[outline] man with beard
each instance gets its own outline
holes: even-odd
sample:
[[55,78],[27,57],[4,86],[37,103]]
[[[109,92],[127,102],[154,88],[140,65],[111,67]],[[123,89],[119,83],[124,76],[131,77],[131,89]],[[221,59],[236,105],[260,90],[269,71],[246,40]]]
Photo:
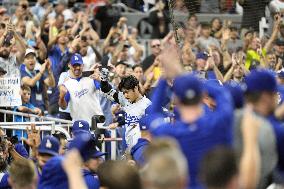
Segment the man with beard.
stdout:
[[[0,46],[1,44],[0,51],[0,67],[7,71],[7,77],[20,77],[19,63],[22,61],[24,56],[26,47],[24,43],[19,35],[15,30],[14,26],[13,26],[10,22],[6,24],[4,33],[0,38]],[[14,42],[17,48],[17,54],[11,54],[11,51],[13,47]]]
[[81,54],[76,53],[72,55],[69,66],[70,66],[70,77],[63,84],[60,88],[59,102],[58,103],[62,109],[66,109],[67,105],[69,104],[70,110],[70,114],[73,120],[73,121],[80,120],[86,120],[90,125],[92,116],[97,115],[103,115],[98,96],[98,92],[100,87],[100,83],[96,80],[92,79],[89,77],[82,77],[82,72],[84,64]]

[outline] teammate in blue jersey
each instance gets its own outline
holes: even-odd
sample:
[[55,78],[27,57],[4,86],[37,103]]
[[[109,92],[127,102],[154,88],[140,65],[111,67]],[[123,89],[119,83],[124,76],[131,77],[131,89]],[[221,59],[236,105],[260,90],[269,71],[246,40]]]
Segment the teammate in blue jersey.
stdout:
[[[127,146],[129,149],[136,144],[138,140],[141,136],[140,130],[137,124],[140,118],[144,115],[147,108],[151,103],[151,102],[147,97],[142,95],[139,90],[139,81],[135,77],[131,75],[126,77],[122,79],[118,87],[119,91],[114,90],[108,82],[108,72],[109,72],[106,68],[102,68],[101,77],[101,90],[108,95],[110,99],[121,105],[122,109],[125,113],[125,138]],[[116,127],[119,125],[117,123]]]
[[[182,74],[182,69],[179,60],[178,52],[175,50],[176,46],[168,44],[163,51],[160,59],[165,70],[166,78],[174,80],[172,89],[175,95],[175,101],[181,118],[173,123],[165,123],[162,114],[162,108],[161,103],[163,100],[165,89],[166,91],[169,86],[166,79],[161,79],[152,98],[152,105],[149,110],[150,127],[151,133],[155,136],[170,136],[176,139],[180,145],[183,152],[187,159],[190,176],[190,188],[202,188],[198,176],[199,164],[205,153],[217,145],[231,145],[232,135],[233,110],[231,97],[223,87],[216,87],[208,84],[203,87],[202,82],[194,76],[186,74]],[[216,104],[215,111],[204,113],[202,101],[202,96],[205,91],[215,100]]]
[[147,116],[143,116],[140,120],[139,122],[139,126],[141,131],[141,138],[139,138],[137,143],[132,147],[130,153],[133,159],[137,164],[139,166],[143,166],[145,162],[144,153],[145,149],[149,146],[151,139],[151,135],[149,131],[149,125],[146,120],[147,118]]
[[100,164],[104,162],[104,157],[102,157],[106,155],[107,154],[99,151],[95,151],[91,156],[89,160],[87,160],[84,164],[83,172],[83,176],[88,188],[91,189],[99,189],[100,186],[98,178],[96,174],[97,172],[97,170]]
[[[80,153],[81,157],[84,162],[84,170],[81,169],[84,180],[84,182],[89,189],[99,189],[100,184],[97,176],[93,172],[98,166],[101,162],[94,162],[96,158],[101,158],[106,153],[102,153],[96,150],[95,145],[95,141],[93,137],[90,133],[82,133],[77,135],[70,143],[69,146],[69,150],[77,149]],[[70,188],[66,173],[62,166],[62,162],[63,162],[66,156],[55,156],[49,161],[47,163],[43,168],[42,177],[39,184],[39,189],[68,189]],[[79,165],[82,165],[82,161]]]
[[37,171],[39,178],[40,178],[42,174],[42,170],[46,163],[53,157],[58,155],[59,151],[60,144],[58,140],[55,137],[47,135],[42,140],[38,148],[37,153],[38,151],[37,160]]

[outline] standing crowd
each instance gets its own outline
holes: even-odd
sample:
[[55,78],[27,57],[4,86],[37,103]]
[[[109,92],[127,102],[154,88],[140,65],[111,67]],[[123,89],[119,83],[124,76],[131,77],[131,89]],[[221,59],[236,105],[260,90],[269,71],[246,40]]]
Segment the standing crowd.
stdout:
[[[247,24],[245,17],[252,5],[250,0],[237,0],[238,5],[243,6],[244,16],[241,28],[237,27],[232,21],[213,18],[210,22],[200,23],[197,16],[190,13],[185,23],[180,23],[176,31],[170,31],[170,20],[168,8],[163,0],[156,0],[148,17],[148,22],[152,27],[151,39],[149,43],[150,54],[146,54],[146,48],[137,28],[128,25],[128,19],[120,14],[109,1],[105,0],[102,6],[81,8],[68,6],[68,1],[57,0],[50,3],[46,0],[38,0],[34,6],[30,6],[28,0],[19,0],[15,13],[9,16],[6,8],[0,6],[0,79],[11,78],[21,78],[21,105],[14,107],[1,107],[1,109],[41,116],[45,116],[72,121],[71,140],[58,131],[49,136],[33,124],[23,133],[18,130],[9,133],[0,127],[0,189],[12,188],[67,189],[186,189],[235,189],[239,188],[250,189],[283,188],[284,184],[284,57],[284,0],[267,1],[265,5],[270,9],[270,23],[268,32],[263,36],[255,24]],[[119,160],[109,160],[110,151],[101,152],[102,141],[97,132],[99,128],[103,128],[103,135],[110,137],[110,130],[115,131],[122,140],[119,144]],[[178,1],[173,10],[187,12],[188,3]],[[14,116],[13,122],[31,122],[29,117]],[[212,0],[209,7],[205,6],[206,2],[201,1],[201,10],[212,8],[216,1]],[[0,112],[0,121],[4,122],[4,117]],[[179,45],[175,38],[179,37]]]

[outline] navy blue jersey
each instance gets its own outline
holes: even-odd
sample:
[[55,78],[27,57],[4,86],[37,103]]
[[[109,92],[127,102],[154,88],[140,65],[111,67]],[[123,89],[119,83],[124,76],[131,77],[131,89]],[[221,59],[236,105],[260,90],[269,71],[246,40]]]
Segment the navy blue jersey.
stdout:
[[217,105],[215,111],[208,111],[193,123],[186,123],[181,120],[178,120],[174,123],[166,123],[163,121],[161,104],[164,91],[168,88],[166,80],[161,80],[153,96],[151,109],[149,114],[150,124],[150,129],[153,136],[170,136],[176,139],[180,145],[182,151],[186,157],[189,167],[190,183],[189,188],[202,188],[200,181],[198,179],[199,164],[207,151],[218,145],[232,145],[232,134],[233,112],[232,102],[229,93],[222,87],[213,87],[206,84],[206,88],[210,96],[215,99]]
[[9,174],[6,172],[2,173],[0,173],[0,189],[11,189],[11,188],[8,182]]
[[144,156],[143,154],[145,149],[150,143],[147,139],[141,138],[139,138],[137,143],[131,148],[131,153],[130,151],[132,158],[133,156],[133,160],[140,166],[143,166],[145,159],[144,161]]
[[97,176],[95,175],[91,172],[85,169],[84,168],[83,173],[84,179],[88,188],[89,189],[98,189],[100,188],[100,184]]

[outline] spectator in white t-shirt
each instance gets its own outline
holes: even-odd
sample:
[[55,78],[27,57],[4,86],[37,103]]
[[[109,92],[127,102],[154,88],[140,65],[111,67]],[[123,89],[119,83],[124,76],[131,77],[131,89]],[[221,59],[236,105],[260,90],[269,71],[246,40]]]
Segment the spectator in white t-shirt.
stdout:
[[60,88],[59,105],[62,109],[66,109],[68,104],[70,108],[70,114],[73,121],[80,120],[86,120],[91,126],[91,120],[94,115],[103,115],[99,100],[99,90],[100,86],[99,82],[89,77],[82,77],[83,63],[82,56],[76,52],[72,57],[69,65],[70,71],[70,79],[66,80]]

